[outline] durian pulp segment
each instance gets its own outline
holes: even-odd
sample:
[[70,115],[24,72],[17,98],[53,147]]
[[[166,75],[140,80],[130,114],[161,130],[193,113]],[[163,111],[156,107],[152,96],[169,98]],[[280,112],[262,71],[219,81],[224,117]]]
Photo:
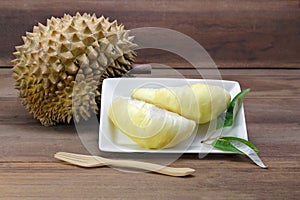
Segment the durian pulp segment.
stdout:
[[129,32],[125,30],[123,25],[118,25],[116,21],[111,22],[107,19],[103,17],[98,18],[94,15],[85,14],[81,15],[77,12],[76,16],[64,15],[64,18],[54,18],[48,19],[46,25],[38,24],[38,26],[34,26],[32,33],[28,32],[23,37],[24,44],[16,47],[14,64],[13,73],[22,103],[26,106],[27,110],[35,116],[43,125],[48,126],[63,122],[70,122],[73,116],[77,122],[82,118],[87,119],[94,113],[97,113],[98,109],[97,105],[100,100],[100,90],[103,79],[110,77],[119,77],[131,69],[131,65],[135,57],[135,52],[132,50],[137,46],[132,42],[133,37],[129,36]]
[[114,99],[110,107],[109,112],[109,117],[113,123],[118,128],[135,142],[141,146],[147,149],[159,149],[172,147],[185,140],[191,136],[196,126],[195,122],[187,119],[179,115],[159,108],[151,104],[140,101],[123,98],[117,97],[119,98]]
[[226,110],[230,102],[230,95],[227,91],[220,87],[202,84],[194,84],[180,87],[161,88],[157,89],[147,88],[142,88],[136,89],[132,91],[132,97],[136,99],[144,101],[158,106],[162,108],[179,114],[189,119],[195,120],[197,123],[202,124],[206,123],[214,119]]

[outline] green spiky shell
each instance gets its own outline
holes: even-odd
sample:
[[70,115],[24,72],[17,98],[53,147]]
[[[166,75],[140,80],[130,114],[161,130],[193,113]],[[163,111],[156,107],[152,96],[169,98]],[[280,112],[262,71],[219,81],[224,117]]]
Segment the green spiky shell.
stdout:
[[45,26],[39,23],[38,26],[34,26],[32,33],[28,32],[23,36],[24,44],[16,47],[13,74],[16,81],[16,87],[19,91],[19,95],[23,104],[30,113],[44,125],[48,126],[63,122],[70,122],[73,116],[77,122],[82,118],[87,119],[94,113],[98,113],[98,107],[97,105],[100,101],[100,92],[102,80],[108,77],[120,77],[130,69],[136,53],[132,50],[137,46],[132,42],[133,37],[129,35],[129,31],[125,30],[123,25],[118,25],[116,21],[110,22],[108,18],[103,17],[98,18],[94,15],[85,14],[81,15],[77,12],[76,16],[64,15],[64,18],[54,18],[48,19]]

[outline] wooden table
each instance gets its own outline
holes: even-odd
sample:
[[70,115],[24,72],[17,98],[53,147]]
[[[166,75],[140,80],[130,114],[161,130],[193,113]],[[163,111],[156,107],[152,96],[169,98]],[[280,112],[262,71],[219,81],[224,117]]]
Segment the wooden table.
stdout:
[[[7,199],[298,199],[300,195],[300,156],[299,152],[300,136],[300,59],[299,55],[300,49],[299,1],[236,1],[232,0],[220,1],[201,1],[191,0],[187,2],[162,0],[155,3],[151,1],[125,1],[121,4],[114,1],[82,1],[75,3],[67,1],[50,4],[45,1],[5,1],[0,2],[0,45],[0,174],[0,199]],[[65,164],[53,158],[53,154],[59,150],[87,154],[73,125],[60,125],[52,127],[44,127],[30,115],[20,103],[17,92],[14,88],[14,81],[11,75],[11,54],[15,45],[21,44],[21,36],[39,21],[45,22],[46,18],[52,15],[60,16],[65,12],[74,14],[77,10],[106,15],[119,20],[130,28],[146,26],[158,26],[170,28],[180,31],[192,37],[205,47],[218,66],[223,79],[239,81],[243,88],[252,88],[244,103],[249,138],[260,150],[260,156],[270,168],[265,170],[254,165],[246,157],[239,155],[231,155],[211,154],[200,160],[197,154],[185,154],[170,165],[176,167],[189,167],[197,169],[194,175],[186,178],[177,178],[150,173],[127,173],[107,167],[91,169],[84,169]],[[179,58],[161,51],[148,51],[144,50],[139,52],[138,63],[159,62],[177,68],[178,72],[188,78],[201,78],[190,65]],[[155,68],[152,72],[154,77],[175,77],[165,69]],[[213,78],[214,69],[200,69],[209,78]]]

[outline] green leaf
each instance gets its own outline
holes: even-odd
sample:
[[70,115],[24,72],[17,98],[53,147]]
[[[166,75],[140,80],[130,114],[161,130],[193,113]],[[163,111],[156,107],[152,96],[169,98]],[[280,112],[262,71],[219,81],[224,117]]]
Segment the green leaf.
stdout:
[[220,150],[232,152],[243,154],[245,154],[231,144],[231,141],[238,141],[248,146],[252,149],[257,153],[259,153],[259,151],[255,146],[255,145],[248,141],[244,139],[236,137],[228,136],[223,136],[225,137],[221,137],[215,140],[212,144],[213,147]]
[[214,148],[224,151],[231,152],[242,154],[244,153],[240,151],[231,144],[229,140],[225,140],[220,138],[216,140],[211,144]]
[[217,129],[223,128],[225,127],[229,127],[233,125],[235,121],[235,119],[242,105],[244,99],[247,94],[249,93],[250,89],[250,88],[243,90],[234,97],[229,106],[225,114],[219,116],[217,120]]
[[244,153],[244,155],[248,156],[253,162],[262,168],[267,168],[259,157],[257,153],[254,150],[244,143],[237,140],[233,141],[230,141],[230,142],[233,146],[239,150]]
[[247,140],[241,138],[229,136],[223,136],[225,137],[221,137],[220,139],[225,140],[230,142],[231,141],[238,141],[243,143],[248,146],[252,149],[257,153],[259,153],[259,151],[256,146]]
[[258,155],[259,151],[255,146],[255,145],[248,141],[244,139],[236,137],[227,136],[225,137],[221,137],[217,139],[211,144],[214,148],[224,151],[232,152],[237,153],[248,156],[254,163],[263,168],[267,168],[259,157]]

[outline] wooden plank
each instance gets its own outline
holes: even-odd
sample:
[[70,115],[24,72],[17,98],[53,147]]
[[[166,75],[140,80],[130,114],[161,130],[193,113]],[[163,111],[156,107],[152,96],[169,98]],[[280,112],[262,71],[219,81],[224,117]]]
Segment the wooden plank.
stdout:
[[[153,64],[152,62],[151,67],[151,75],[157,76],[160,74],[164,76],[172,76],[177,77],[179,73],[185,76],[203,76],[201,75],[213,76],[217,74],[225,75],[240,76],[300,76],[299,74],[299,70],[297,69],[267,69],[269,68],[263,69],[218,69],[220,68],[212,69],[197,69],[192,67],[187,69],[183,67],[184,68],[177,68],[175,69],[171,67],[173,66],[167,66],[160,64]],[[5,68],[0,68],[0,75],[1,77],[10,76],[14,73],[12,71],[12,66]],[[175,73],[178,72],[177,74]]]
[[[177,167],[191,167],[196,169],[195,175],[184,178],[176,178],[149,173],[136,173],[120,171],[106,167],[93,169],[84,169],[65,164],[57,160],[52,155],[58,151],[63,151],[88,154],[88,149],[97,149],[98,130],[95,126],[87,130],[88,135],[78,135],[74,125],[60,125],[52,127],[44,127],[30,115],[21,104],[13,87],[13,82],[10,69],[0,69],[0,194],[0,198],[7,199],[138,199],[197,199],[296,199],[300,194],[298,188],[300,184],[298,177],[300,173],[299,135],[300,127],[299,120],[300,116],[299,107],[300,102],[299,89],[299,70],[244,70],[228,69],[220,70],[223,79],[238,80],[243,88],[251,87],[252,91],[246,99],[244,104],[249,138],[260,150],[260,156],[270,168],[266,170],[260,169],[244,156],[234,155],[211,154],[201,159],[195,154],[185,154],[170,165]],[[200,78],[193,69],[185,70],[179,69],[177,75],[171,70],[157,68],[152,71],[154,76],[173,77],[185,76],[191,78]],[[215,78],[218,71],[212,70],[201,70],[202,76]],[[126,154],[101,153],[100,155],[112,158],[127,158]]]
[[227,156],[226,160],[217,158],[209,159],[197,160],[197,157],[186,159],[181,159],[179,163],[172,166],[188,166],[196,169],[194,176],[186,178],[176,178],[154,174],[147,173],[128,173],[122,172],[108,168],[100,168],[87,170],[59,163],[14,163],[4,164],[0,166],[0,187],[1,197],[6,199],[10,198],[35,199],[47,198],[52,199],[87,199],[137,199],[141,198],[146,199],[238,199],[296,199],[300,194],[298,188],[300,181],[296,178],[299,174],[298,162],[294,160],[287,161],[283,160],[276,160],[271,168],[267,170],[260,169],[255,166],[248,163],[247,160],[239,156]]
[[[95,124],[86,132],[79,132],[79,138],[74,125],[60,125],[52,127],[44,127],[28,113],[16,99],[9,98],[9,100],[0,99],[0,123],[0,131],[3,144],[0,145],[0,160],[5,162],[16,161],[32,161],[36,162],[43,161],[53,161],[52,155],[58,151],[85,153],[84,146],[88,145],[89,149],[94,149],[98,154],[98,128]],[[297,134],[300,130],[299,123],[300,114],[299,109],[300,99],[285,99],[281,98],[269,99],[264,99],[248,98],[245,102],[246,119],[249,133],[249,138],[261,149],[262,155],[270,157],[275,156],[299,156],[298,145],[300,139]],[[111,154],[100,153],[106,156],[111,156]]]
[[[228,69],[212,70],[204,69],[198,70],[188,69],[190,70],[182,69],[159,69],[153,68],[151,74],[145,74],[147,75],[139,74],[135,76],[142,77],[185,78],[196,78],[215,79],[219,79],[237,81],[240,83],[242,88],[251,88],[251,92],[248,97],[253,98],[300,98],[300,85],[298,84],[300,80],[300,70],[246,70]],[[14,81],[11,75],[12,73],[10,69],[0,69],[0,97],[14,97],[18,96],[18,92],[14,88]]]
[[[300,46],[299,41],[300,21],[299,2],[295,0],[285,1],[276,0],[270,1],[243,1],[233,0],[201,1],[193,0],[183,1],[161,0],[157,2],[148,1],[128,0],[120,2],[115,0],[111,1],[77,1],[67,0],[63,2],[57,1],[35,0],[31,1],[19,0],[2,0],[0,7],[0,22],[1,26],[0,35],[0,42],[2,46],[0,50],[0,66],[9,66],[15,46],[22,44],[21,36],[27,31],[32,31],[32,27],[39,22],[43,23],[52,16],[61,17],[65,12],[73,15],[78,11],[108,16],[112,19],[117,19],[129,29],[140,27],[164,27],[179,31],[193,38],[205,48],[220,67],[228,68],[261,68],[265,67],[272,68],[299,68],[300,61],[298,54]],[[173,63],[179,62],[177,57],[165,52],[156,50],[152,51],[139,51],[138,61],[145,62],[167,61]]]

